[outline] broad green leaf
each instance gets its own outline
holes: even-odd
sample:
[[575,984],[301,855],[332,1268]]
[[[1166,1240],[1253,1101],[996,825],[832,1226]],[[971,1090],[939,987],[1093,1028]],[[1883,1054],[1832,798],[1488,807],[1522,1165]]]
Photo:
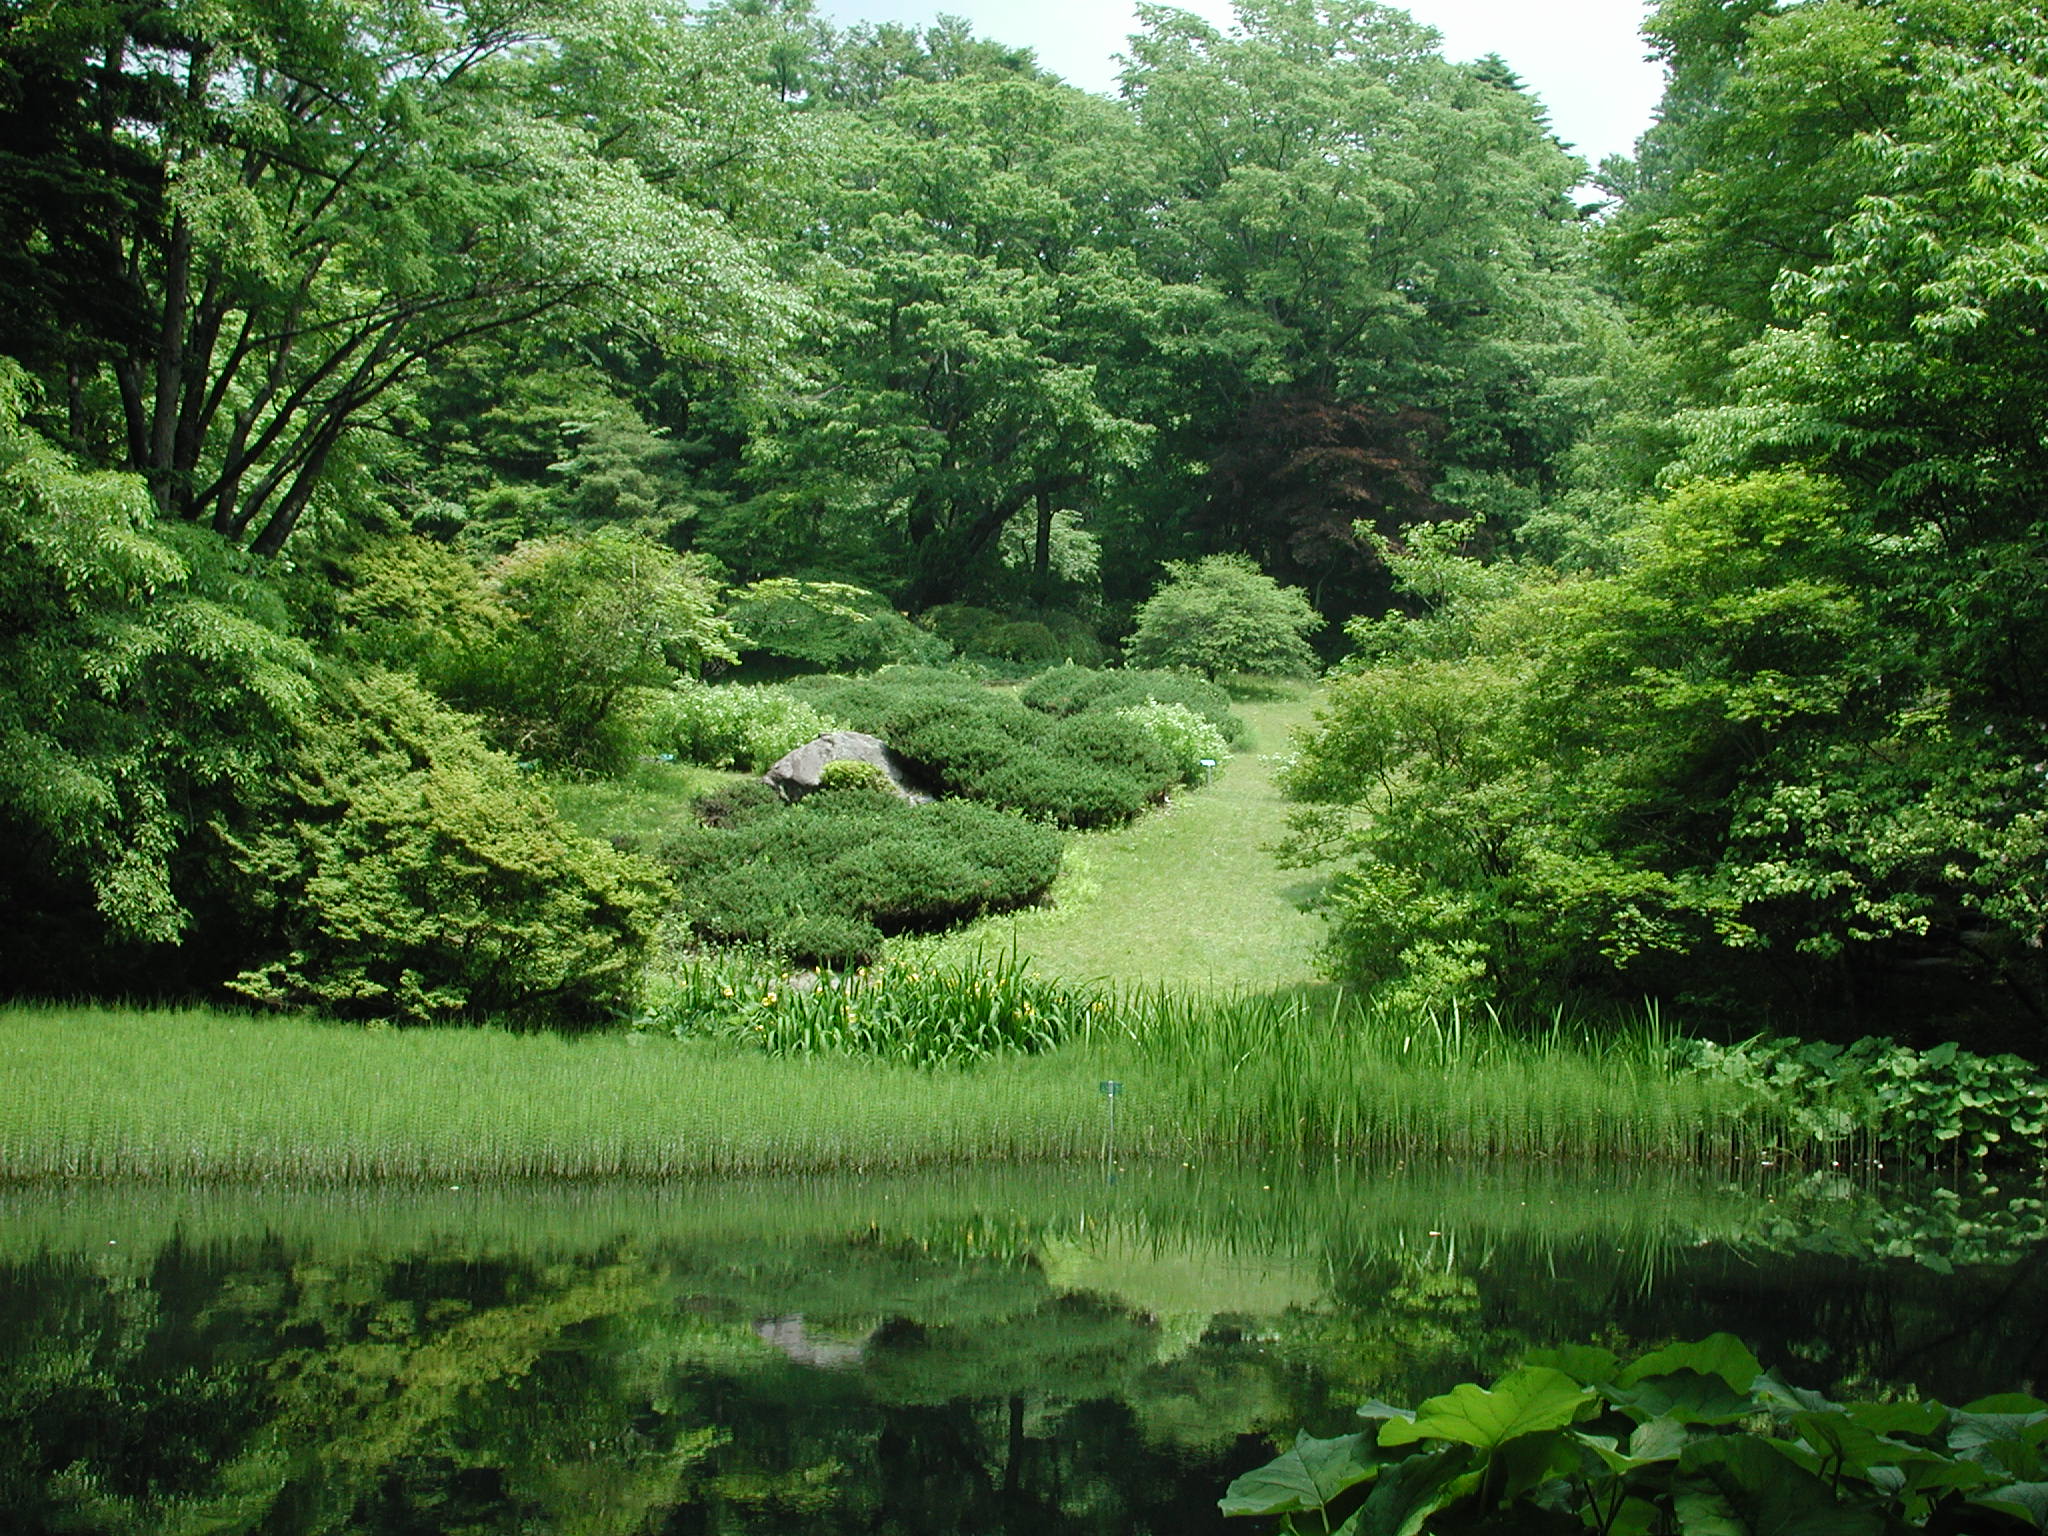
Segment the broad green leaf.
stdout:
[[1259,1516],[1323,1510],[1332,1498],[1375,1475],[1377,1467],[1370,1442],[1361,1433],[1321,1440],[1302,1432],[1293,1447],[1271,1462],[1233,1480],[1218,1506],[1225,1516]]
[[1761,1440],[1747,1436],[1730,1436],[1695,1442],[1680,1457],[1680,1470],[1712,1484],[1713,1496],[1683,1495],[1674,1503],[1686,1536],[1882,1536],[1885,1526],[1879,1516],[1841,1506],[1825,1483]]
[[1501,1447],[1494,1455],[1492,1475],[1502,1504],[1510,1504],[1545,1483],[1577,1471],[1580,1464],[1576,1437],[1553,1429],[1540,1434],[1524,1435]]
[[1789,1385],[1774,1372],[1765,1372],[1756,1378],[1750,1389],[1760,1401],[1776,1412],[1787,1413],[1798,1411],[1825,1412],[1842,1406],[1818,1392]]
[[2048,1530],[2048,1482],[2012,1483],[1968,1498],[1971,1505],[2027,1520],[2040,1529]]
[[1758,1403],[1747,1394],[1731,1389],[1723,1378],[1683,1368],[1671,1374],[1648,1378],[1628,1387],[1607,1387],[1606,1396],[1639,1422],[1657,1418],[1670,1418],[1685,1424],[1720,1424],[1733,1422],[1757,1411]]
[[1893,1464],[1900,1448],[1883,1440],[1843,1412],[1797,1414],[1791,1422],[1798,1435],[1826,1460],[1833,1462],[1842,1470],[1862,1474],[1873,1466]]
[[1529,1367],[1508,1374],[1490,1390],[1463,1383],[1448,1394],[1423,1402],[1414,1421],[1390,1420],[1382,1426],[1378,1442],[1385,1447],[1432,1439],[1452,1441],[1490,1451],[1516,1437],[1566,1427],[1595,1404],[1595,1395],[1562,1373],[1546,1367]]
[[1985,1397],[1966,1404],[1958,1411],[1963,1414],[2009,1416],[2025,1418],[2036,1418],[2048,1416],[2048,1404],[2037,1398],[2025,1394],[2009,1393]]
[[1878,1435],[1906,1434],[1928,1436],[1936,1433],[1948,1417],[1948,1410],[1936,1401],[1914,1401],[1899,1403],[1861,1403],[1846,1405],[1844,1411],[1860,1425]]
[[1389,1404],[1374,1398],[1356,1410],[1359,1417],[1371,1420],[1397,1420],[1413,1421],[1416,1417],[1416,1410]]
[[1392,1463],[1380,1476],[1362,1508],[1337,1531],[1334,1536],[1416,1536],[1430,1515],[1453,1500],[1451,1485],[1470,1464],[1470,1452],[1455,1446]]
[[1722,1331],[1698,1342],[1674,1344],[1642,1356],[1624,1369],[1616,1380],[1625,1388],[1655,1377],[1689,1371],[1720,1378],[1736,1393],[1748,1394],[1763,1369],[1752,1352],[1732,1335]]
[[1687,1428],[1676,1419],[1658,1418],[1639,1424],[1630,1436],[1628,1456],[1638,1465],[1676,1459],[1691,1438]]
[[1555,1369],[1586,1385],[1599,1385],[1613,1381],[1619,1369],[1619,1359],[1613,1351],[1590,1345],[1568,1345],[1554,1348],[1531,1351],[1523,1360],[1524,1366],[1541,1366]]

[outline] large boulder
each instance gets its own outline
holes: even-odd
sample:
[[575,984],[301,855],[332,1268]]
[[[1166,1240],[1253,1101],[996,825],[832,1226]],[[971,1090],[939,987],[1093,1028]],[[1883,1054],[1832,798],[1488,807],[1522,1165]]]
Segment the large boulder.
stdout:
[[933,797],[917,781],[901,759],[879,738],[854,731],[830,731],[788,753],[768,769],[762,779],[792,802],[819,788],[824,765],[840,761],[859,761],[875,766],[902,797],[914,804],[929,803]]

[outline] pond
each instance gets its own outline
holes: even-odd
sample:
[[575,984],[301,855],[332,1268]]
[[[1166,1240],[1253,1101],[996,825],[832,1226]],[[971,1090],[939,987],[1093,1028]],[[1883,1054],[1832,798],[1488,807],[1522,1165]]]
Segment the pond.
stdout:
[[1954,1403],[2048,1378],[2048,1278],[2018,1203],[1882,1199],[1837,1177],[1719,1182],[1659,1171],[1590,1178],[1526,1169],[1445,1170],[1341,1164],[1318,1167],[1031,1168],[895,1179],[351,1192],[104,1190],[0,1193],[0,1509],[8,1532],[511,1533],[881,1532],[1186,1533],[1226,1529],[1214,1502],[1232,1475],[1267,1458],[1270,1436],[1341,1431],[1368,1396],[1405,1403],[1505,1369],[1531,1344],[1598,1342],[1623,1352],[1728,1329],[1794,1382],[1821,1388],[1912,1388]]

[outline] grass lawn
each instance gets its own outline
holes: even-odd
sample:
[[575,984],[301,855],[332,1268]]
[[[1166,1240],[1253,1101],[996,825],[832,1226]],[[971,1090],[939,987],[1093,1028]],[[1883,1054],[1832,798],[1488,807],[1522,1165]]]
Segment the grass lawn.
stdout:
[[1237,705],[1251,727],[1250,735],[1206,789],[1176,792],[1172,803],[1127,827],[1073,835],[1051,907],[988,919],[941,939],[918,942],[915,953],[954,956],[976,948],[1016,948],[1042,974],[1129,984],[1265,989],[1301,986],[1315,980],[1311,960],[1322,926],[1301,905],[1314,886],[1303,872],[1280,869],[1268,849],[1285,831],[1285,808],[1273,778],[1291,748],[1291,732],[1310,723],[1316,695],[1305,686],[1286,698]]

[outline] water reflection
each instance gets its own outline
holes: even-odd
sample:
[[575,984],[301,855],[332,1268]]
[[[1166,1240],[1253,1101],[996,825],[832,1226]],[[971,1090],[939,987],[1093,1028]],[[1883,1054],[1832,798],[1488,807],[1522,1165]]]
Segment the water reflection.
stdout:
[[1601,1342],[1622,1351],[1727,1327],[1798,1381],[1823,1388],[1905,1383],[1956,1402],[1993,1390],[2040,1386],[2048,1287],[2016,1227],[2007,1263],[1938,1269],[1874,1254],[1962,1241],[1939,1202],[1917,1217],[1842,1185],[1733,1189],[1661,1174],[1597,1181],[1500,1170],[1134,1168],[1108,1187],[1099,1171],[636,1188],[435,1190],[396,1195],[125,1191],[0,1196],[0,1506],[8,1531],[33,1532],[876,1532],[1198,1532],[1220,1528],[1212,1502],[1230,1475],[1265,1458],[1264,1436],[1306,1425],[1332,1433],[1366,1396],[1410,1401],[1504,1368],[1532,1343]]

